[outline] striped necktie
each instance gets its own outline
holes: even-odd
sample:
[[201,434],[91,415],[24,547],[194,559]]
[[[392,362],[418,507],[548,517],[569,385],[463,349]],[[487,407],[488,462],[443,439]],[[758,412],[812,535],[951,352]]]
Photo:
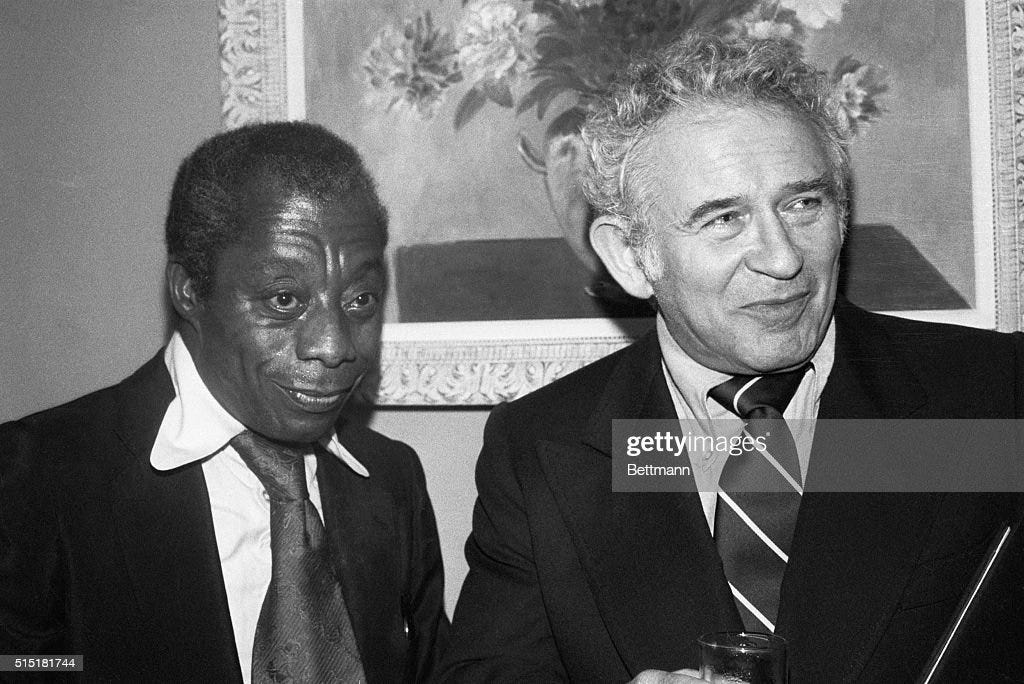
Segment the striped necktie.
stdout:
[[714,535],[730,587],[747,631],[774,632],[779,605],[780,589],[788,558],[802,492],[800,468],[795,441],[782,415],[811,363],[793,371],[763,376],[737,376],[711,389],[709,396],[744,420],[746,433],[755,444],[728,458],[720,478],[714,528]]
[[365,677],[350,619],[340,587],[331,569],[324,526],[308,495],[303,450],[272,442],[250,431],[245,431],[231,440],[230,444],[262,483],[270,501],[270,524],[272,567],[271,578],[258,620],[253,648],[252,679],[253,684],[315,682],[365,682]]

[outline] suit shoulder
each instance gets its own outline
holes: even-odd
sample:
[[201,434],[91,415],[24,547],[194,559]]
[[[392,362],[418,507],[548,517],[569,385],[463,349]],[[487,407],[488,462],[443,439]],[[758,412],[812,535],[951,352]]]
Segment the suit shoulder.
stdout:
[[857,312],[857,316],[874,322],[885,327],[893,332],[930,337],[938,339],[960,339],[971,338],[995,341],[1013,339],[1015,335],[1011,333],[998,332],[993,330],[961,325],[917,320],[883,313],[875,313],[861,310]]
[[109,418],[111,407],[116,404],[113,388],[106,388],[58,406],[0,425],[0,494],[10,508],[28,516],[51,516],[50,509],[87,492],[93,492],[92,482],[105,479],[108,468],[116,459],[107,458],[112,430]]
[[629,356],[632,344],[586,365],[508,404],[508,411],[515,413],[528,413],[538,411],[546,411],[554,408],[565,409],[567,401],[577,406],[580,402],[595,401],[606,383],[608,376],[623,358]]
[[505,422],[512,433],[557,439],[561,436],[573,437],[583,424],[587,423],[603,400],[610,382],[625,381],[637,384],[644,384],[643,376],[650,375],[653,359],[660,358],[657,339],[653,332],[632,343],[512,402],[498,406],[493,413],[494,418]]
[[10,439],[26,440],[30,437],[48,441],[65,442],[69,439],[73,441],[101,426],[106,425],[109,429],[109,417],[118,404],[118,384],[88,394],[63,404],[31,414],[20,419],[0,425],[0,440],[6,443]]
[[140,421],[158,424],[173,394],[170,378],[159,354],[129,377],[116,384],[90,393],[61,405],[35,413],[0,426],[0,456],[6,458],[12,453],[30,459],[40,468],[44,464],[79,464],[71,468],[80,474],[102,470],[102,463],[120,463],[114,453],[121,453],[119,426],[130,424],[135,425]]
[[876,327],[884,332],[897,346],[905,349],[921,363],[934,359],[947,364],[953,361],[970,365],[979,364],[991,365],[1011,360],[1024,352],[1024,334],[1019,332],[1009,333],[958,325],[911,320],[898,317],[861,311],[852,321],[856,325],[867,327]]
[[1024,415],[1024,334],[999,332],[962,326],[910,320],[885,315],[873,314],[857,310],[836,320],[840,331],[850,343],[844,347],[845,353],[879,372],[876,382],[882,387],[888,380],[887,369],[907,368],[920,385],[919,390],[929,398],[929,411],[935,415],[967,417],[1011,417]]
[[163,362],[163,354],[161,349],[154,357],[127,377],[116,383],[54,407],[42,410],[1,426],[6,429],[48,433],[56,435],[80,433],[85,426],[93,425],[110,427],[111,417],[125,406],[126,397],[153,396],[157,402],[170,399],[174,392]]

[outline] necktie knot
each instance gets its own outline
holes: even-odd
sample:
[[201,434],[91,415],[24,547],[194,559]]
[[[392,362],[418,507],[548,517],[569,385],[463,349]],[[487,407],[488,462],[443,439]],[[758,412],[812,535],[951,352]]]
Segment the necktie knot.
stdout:
[[292,446],[274,442],[251,431],[246,430],[230,440],[230,444],[260,481],[272,501],[301,501],[308,498],[305,469],[304,450]]
[[761,376],[738,375],[723,383],[712,388],[708,393],[711,398],[741,418],[750,418],[755,411],[768,409],[770,414],[781,416],[796,392],[805,373],[811,368],[812,364],[808,362],[795,370]]

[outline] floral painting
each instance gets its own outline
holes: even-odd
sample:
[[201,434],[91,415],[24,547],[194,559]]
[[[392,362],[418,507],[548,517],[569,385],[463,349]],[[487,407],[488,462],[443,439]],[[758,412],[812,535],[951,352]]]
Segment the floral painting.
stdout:
[[974,274],[967,254],[973,249],[967,95],[967,53],[962,2],[910,0],[897,6],[883,0],[351,0],[344,2],[306,1],[307,116],[336,130],[364,152],[391,211],[394,296],[388,318],[394,321],[491,320],[639,315],[645,310],[621,298],[586,244],[587,209],[575,182],[581,162],[577,131],[588,110],[634,54],[657,48],[690,28],[755,37],[780,36],[798,42],[808,59],[830,72],[857,137],[853,147],[856,191],[850,257],[857,262],[851,298],[876,296],[879,278],[892,285],[893,274],[908,280],[896,299],[861,302],[871,308],[893,310],[969,307],[974,296]]
[[[656,50],[689,30],[704,30],[724,35],[790,39],[801,43],[809,33],[841,20],[844,0],[706,0],[702,2],[598,0],[468,0],[453,27],[436,27],[430,10],[403,22],[401,28],[390,24],[382,28],[367,51],[363,65],[371,86],[383,95],[388,109],[407,106],[425,118],[432,116],[452,85],[467,80],[471,85],[456,109],[453,125],[459,129],[489,101],[516,110],[517,115],[534,108],[541,119],[553,99],[563,93],[572,93],[572,106],[586,110],[607,91],[613,79],[626,69],[632,56]],[[862,127],[882,113],[877,98],[886,88],[882,69],[846,55],[837,60],[832,72],[853,128]]]

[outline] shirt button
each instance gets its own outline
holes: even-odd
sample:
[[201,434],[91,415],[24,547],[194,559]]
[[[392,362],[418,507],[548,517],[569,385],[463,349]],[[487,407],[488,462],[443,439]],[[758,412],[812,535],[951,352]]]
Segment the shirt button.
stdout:
[[262,493],[262,497],[267,501],[269,502],[270,501],[270,497],[267,491],[265,489],[260,493]]

